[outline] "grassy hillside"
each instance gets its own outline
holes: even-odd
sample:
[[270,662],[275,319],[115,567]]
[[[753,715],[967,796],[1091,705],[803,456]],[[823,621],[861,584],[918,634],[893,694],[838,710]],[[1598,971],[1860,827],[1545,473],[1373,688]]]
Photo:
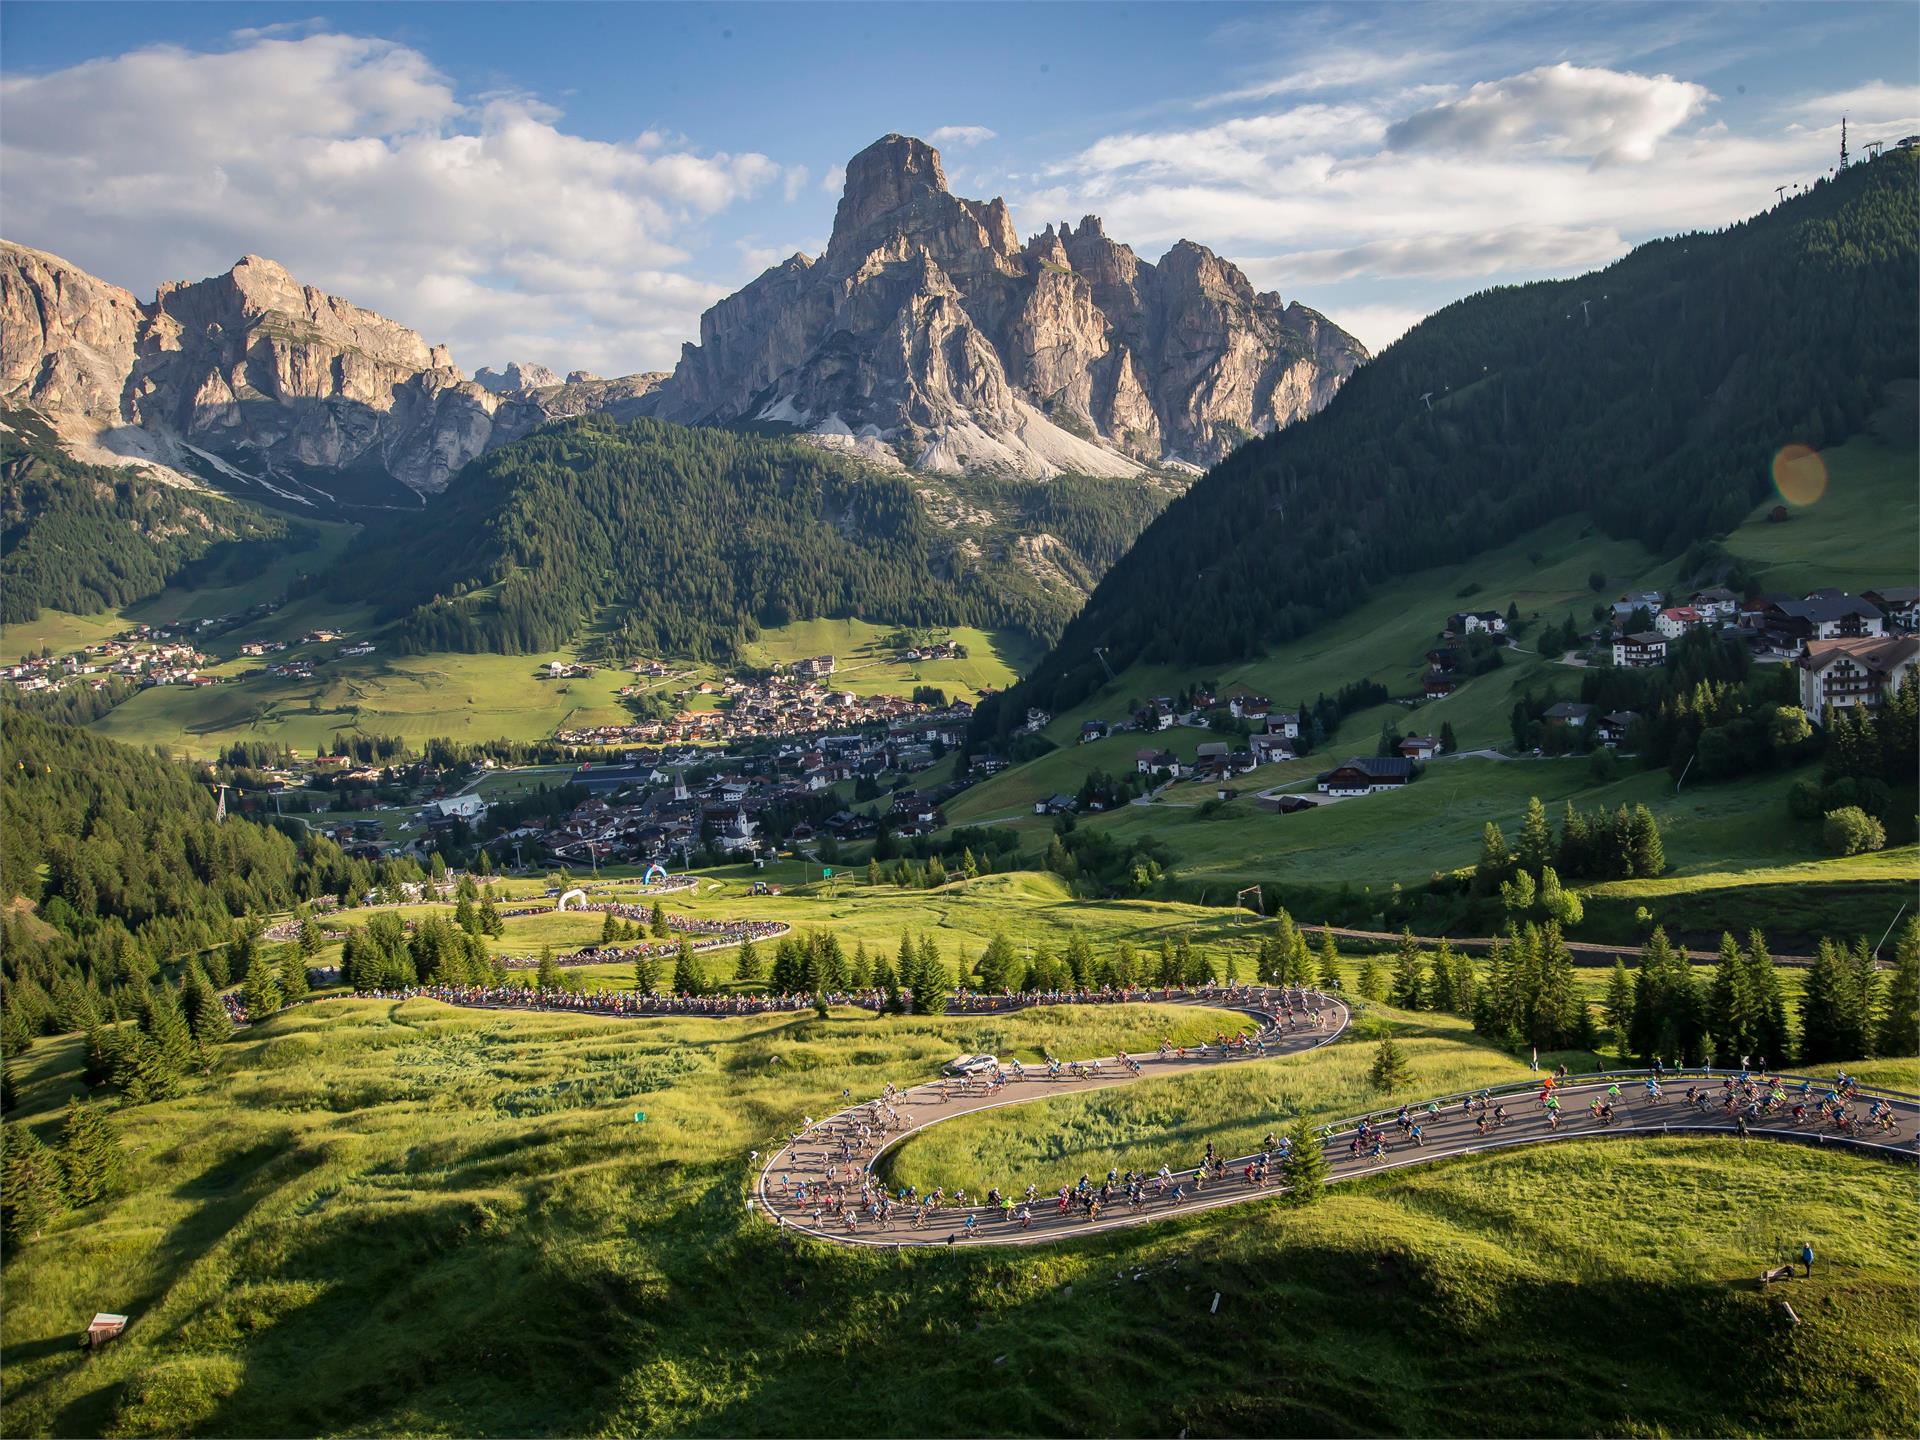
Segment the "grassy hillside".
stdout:
[[[983,1042],[1075,1053],[1080,1042],[1151,1044],[1160,1024],[1092,1036],[1072,1012],[982,1022],[806,1018],[629,1024],[338,1000],[282,1014],[227,1047],[218,1074],[181,1099],[116,1115],[130,1169],[123,1195],[65,1220],[6,1258],[4,1428],[11,1434],[1087,1433],[1911,1433],[1920,1419],[1908,1377],[1920,1357],[1910,1293],[1920,1219],[1908,1171],[1868,1159],[1736,1142],[1599,1143],[1466,1161],[1344,1188],[1308,1212],[1264,1205],[1031,1253],[884,1254],[781,1244],[744,1210],[749,1152],[850,1087],[863,1094]],[[35,1046],[22,1075],[30,1123],[45,1126],[77,1081],[77,1041]],[[1797,1330],[1750,1277],[1805,1238],[1821,1251],[1822,1274],[1793,1288]],[[1243,1120],[1247,1094],[1202,1094],[1174,1159]],[[72,1344],[87,1315],[104,1306],[133,1316],[127,1335],[90,1360]],[[1480,1063],[1439,1037],[1417,1046],[1423,1075]],[[1732,1334],[1749,1341],[1739,1367],[1701,1365]]]
[[[1837,586],[1854,594],[1877,586],[1915,584],[1915,537],[1920,534],[1920,487],[1914,482],[1920,461],[1910,444],[1891,446],[1864,434],[1821,454],[1827,480],[1825,491],[1803,505],[1771,495],[1726,539],[1726,549],[1752,565],[1763,588],[1799,594],[1821,586]],[[1771,522],[1767,517],[1783,503],[1788,517],[1784,523]]]

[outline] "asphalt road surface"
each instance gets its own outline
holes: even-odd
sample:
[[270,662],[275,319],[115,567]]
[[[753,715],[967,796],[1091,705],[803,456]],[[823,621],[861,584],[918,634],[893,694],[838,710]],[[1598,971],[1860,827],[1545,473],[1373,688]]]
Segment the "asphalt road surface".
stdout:
[[[1108,1056],[1092,1077],[1049,1076],[1035,1065],[991,1091],[979,1081],[964,1091],[936,1081],[848,1107],[807,1127],[772,1156],[757,1178],[754,1209],[784,1228],[836,1243],[883,1247],[1049,1243],[1283,1194],[1277,1181],[1254,1185],[1243,1174],[1255,1156],[1226,1159],[1224,1175],[1194,1187],[1194,1155],[1167,1155],[1166,1163],[1185,1162],[1162,1191],[1149,1184],[1145,1204],[1129,1206],[1122,1183],[1112,1203],[1091,1220],[1078,1202],[1061,1211],[1057,1188],[1076,1176],[1002,1176],[1004,1184],[1049,1181],[1032,1205],[1030,1226],[1018,1219],[1025,1189],[1014,1191],[1014,1220],[979,1205],[936,1207],[916,1226],[914,1206],[897,1204],[885,1224],[861,1212],[850,1230],[824,1198],[836,1190],[857,1208],[861,1187],[883,1155],[933,1124],[979,1111],[1226,1065],[1257,1063],[1262,1054],[1251,1047],[1226,1057],[1210,1046],[1204,1055],[1137,1056],[1139,1074]],[[1624,1136],[1738,1134],[1737,1115],[1725,1107],[1727,1071],[1666,1075],[1658,1099],[1647,1092],[1644,1071],[1572,1078],[1551,1088],[1559,1104],[1557,1126],[1550,1122],[1540,1082],[1493,1091],[1487,1100],[1457,1096],[1409,1104],[1409,1119],[1423,1131],[1418,1141],[1397,1122],[1397,1105],[1371,1113],[1377,1130],[1356,1148],[1359,1118],[1334,1123],[1325,1147],[1333,1183],[1391,1169],[1555,1140]],[[1748,1122],[1750,1137],[1847,1148],[1897,1159],[1915,1159],[1920,1097],[1881,1091],[1897,1127],[1888,1132],[1867,1118],[1876,1094],[1861,1093],[1838,1106],[1854,1124],[1847,1132],[1819,1112],[1831,1078],[1782,1077],[1787,1103]],[[1234,1000],[1196,996],[1185,1002],[1239,1010],[1260,1027],[1267,1057],[1303,1052],[1332,1042],[1350,1018],[1342,1000],[1310,992],[1257,989]],[[1595,1101],[1612,1103],[1610,1120],[1590,1113]],[[1704,1108],[1685,1103],[1689,1085],[1706,1098]],[[1181,1201],[1171,1199],[1175,1183],[1186,1191]],[[1791,1107],[1804,1103],[1805,1114],[1796,1120]]]

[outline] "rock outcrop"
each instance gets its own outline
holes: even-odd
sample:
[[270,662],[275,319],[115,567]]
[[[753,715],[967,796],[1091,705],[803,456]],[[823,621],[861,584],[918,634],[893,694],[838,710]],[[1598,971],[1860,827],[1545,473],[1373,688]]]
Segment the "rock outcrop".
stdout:
[[1065,471],[1124,473],[1145,462],[1211,463],[1244,439],[1289,423],[1322,407],[1367,353],[1358,342],[1313,310],[1255,290],[1237,267],[1185,240],[1154,265],[1106,237],[1097,216],[1047,229],[1021,245],[1004,202],[967,200],[950,193],[937,151],[917,139],[891,134],[852,158],[828,247],[818,260],[797,254],[710,309],[656,402],[657,414],[691,423],[782,422],[832,443],[931,471],[994,468],[1040,476]]
[[157,461],[204,473],[207,467],[274,486],[347,470],[381,472],[420,492],[438,491],[469,459],[553,419],[600,409],[631,415],[665,376],[645,375],[562,384],[542,367],[511,365],[490,384],[465,378],[444,346],[433,346],[407,327],[296,281],[276,262],[248,255],[223,276],[165,284],[150,305],[52,255],[0,241],[0,400],[37,408],[82,452]]

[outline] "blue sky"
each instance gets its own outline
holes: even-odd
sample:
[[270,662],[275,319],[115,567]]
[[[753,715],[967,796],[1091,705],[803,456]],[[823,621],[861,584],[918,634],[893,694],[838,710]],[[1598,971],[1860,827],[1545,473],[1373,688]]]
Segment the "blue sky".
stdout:
[[9,239],[56,252],[146,297],[161,280],[216,273],[249,251],[282,260],[297,276],[450,342],[465,369],[517,359],[608,373],[669,366],[705,307],[787,253],[824,247],[846,157],[893,129],[939,143],[955,191],[1007,198],[1022,234],[1091,212],[1150,260],[1182,236],[1210,245],[1266,287],[1325,311],[1377,349],[1432,309],[1487,285],[1591,269],[1652,234],[1734,221],[1832,165],[1843,110],[1860,145],[1920,129],[1920,8],[1912,5],[952,5],[86,5],[7,3],[0,18],[0,220]]

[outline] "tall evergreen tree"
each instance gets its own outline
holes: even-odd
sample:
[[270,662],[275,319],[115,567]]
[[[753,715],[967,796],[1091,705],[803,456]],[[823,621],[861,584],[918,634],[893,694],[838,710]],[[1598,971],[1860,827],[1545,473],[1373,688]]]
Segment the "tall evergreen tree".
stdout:
[[311,992],[305,958],[294,945],[283,948],[278,975],[283,1006],[291,1006],[304,1001]]
[[1889,978],[1876,1053],[1885,1056],[1908,1056],[1920,1051],[1920,916],[1909,920],[1900,932],[1896,945],[1894,968]]
[[751,937],[742,940],[736,955],[735,980],[742,984],[757,984],[765,977],[758,949]]
[[1631,1054],[1630,1027],[1634,1012],[1633,982],[1623,960],[1617,958],[1610,978],[1604,1008],[1604,1015],[1610,1029],[1615,1047],[1622,1061],[1629,1059]]
[[1344,988],[1340,955],[1330,927],[1322,930],[1318,967],[1318,983],[1323,992],[1335,992]]
[[695,960],[690,939],[683,934],[679,940],[672,980],[672,989],[675,994],[685,996],[695,996],[703,993],[703,982]]
[[1421,955],[1416,940],[1409,928],[1404,928],[1396,950],[1396,961],[1389,996],[1391,1004],[1408,1009],[1418,1009],[1422,1006]]
[[0,1127],[0,1138],[4,1139],[4,1157],[0,1159],[0,1229],[9,1245],[17,1245],[37,1235],[68,1208],[58,1160],[29,1128],[16,1122]]
[[255,948],[242,988],[242,997],[249,1023],[258,1023],[276,1012],[281,1006],[282,997],[277,970],[263,949]]
[[71,1098],[67,1104],[60,1144],[59,1158],[67,1199],[75,1208],[88,1205],[111,1194],[118,1184],[121,1171],[121,1155],[116,1137],[96,1105],[81,1105]]
[[1279,1166],[1280,1177],[1287,1187],[1289,1201],[1299,1205],[1312,1204],[1321,1197],[1332,1168],[1321,1138],[1303,1111],[1295,1119],[1288,1132],[1290,1144],[1287,1154]]
[[1404,1087],[1412,1077],[1403,1055],[1390,1034],[1383,1037],[1375,1051],[1369,1074],[1370,1082],[1374,1088],[1389,1093]]
[[1538,880],[1553,858],[1553,835],[1543,805],[1538,796],[1532,796],[1529,800],[1519,839],[1518,856],[1520,865]]

